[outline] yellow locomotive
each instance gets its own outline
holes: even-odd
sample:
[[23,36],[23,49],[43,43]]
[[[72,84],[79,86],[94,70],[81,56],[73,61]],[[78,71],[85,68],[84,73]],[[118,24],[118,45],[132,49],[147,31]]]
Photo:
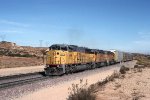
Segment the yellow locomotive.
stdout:
[[61,75],[65,73],[70,73],[75,72],[80,70],[93,69],[91,68],[102,67],[100,66],[111,64],[115,62],[114,59],[114,53],[110,52],[111,51],[96,50],[83,47],[79,47],[74,45],[72,45],[56,44],[49,47],[49,50],[46,55],[46,63],[45,74],[48,75]]
[[91,49],[84,47],[80,47],[73,45],[56,44],[51,46],[50,46],[48,51],[46,55],[46,63],[45,74],[48,75],[61,75],[66,73],[72,73],[78,71],[89,69],[97,68],[102,66],[106,66],[112,64],[121,62],[126,61],[132,60],[132,54],[115,50],[107,51],[95,49]]

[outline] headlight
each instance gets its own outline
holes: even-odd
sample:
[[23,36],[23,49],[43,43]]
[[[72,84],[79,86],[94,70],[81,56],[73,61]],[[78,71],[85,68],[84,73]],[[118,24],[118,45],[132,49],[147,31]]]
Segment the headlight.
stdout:
[[59,52],[57,52],[57,55],[59,55]]

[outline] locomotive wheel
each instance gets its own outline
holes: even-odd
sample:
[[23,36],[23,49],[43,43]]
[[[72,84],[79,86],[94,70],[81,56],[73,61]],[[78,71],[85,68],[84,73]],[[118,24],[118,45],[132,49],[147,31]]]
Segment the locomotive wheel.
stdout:
[[76,65],[72,66],[71,65],[70,72],[71,73],[76,72]]
[[70,73],[70,68],[71,67],[67,66],[65,68],[65,73],[68,74]]

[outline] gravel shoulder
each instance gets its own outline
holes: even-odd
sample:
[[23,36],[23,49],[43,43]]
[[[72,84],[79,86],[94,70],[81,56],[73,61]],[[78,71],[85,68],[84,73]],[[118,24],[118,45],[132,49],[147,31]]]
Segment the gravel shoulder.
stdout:
[[[68,75],[64,75],[64,76],[42,82],[32,85],[34,87],[30,87],[29,91],[27,91],[22,94],[21,94],[14,98],[13,96],[13,99],[16,100],[45,100],[43,99],[50,100],[66,100],[66,99],[68,96],[68,92],[69,92],[68,88],[72,86],[72,84],[78,84],[80,81],[80,79],[84,79],[82,80],[85,81],[87,80],[88,84],[88,86],[104,79],[109,75],[110,75],[115,71],[119,71],[120,67],[123,65],[132,67],[134,66],[136,62],[134,61],[130,61],[132,62],[121,63],[123,64],[118,64],[110,66],[97,69],[91,70],[86,71],[78,73]],[[28,87],[21,87],[24,88],[29,88],[29,84]],[[37,88],[35,87],[40,88],[38,89],[34,89]],[[38,87],[43,87],[41,88]],[[22,91],[21,89],[20,91]],[[18,88],[19,90],[19,87]]]
[[97,96],[97,100],[150,100],[150,68],[149,68],[145,67],[147,68],[137,69],[132,69],[126,73],[124,78],[122,79],[116,79],[113,81],[106,84],[105,86],[98,89],[99,90],[96,94]]

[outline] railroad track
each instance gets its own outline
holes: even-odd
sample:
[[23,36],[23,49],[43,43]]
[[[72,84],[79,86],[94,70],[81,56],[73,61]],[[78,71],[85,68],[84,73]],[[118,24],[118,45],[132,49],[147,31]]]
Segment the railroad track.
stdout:
[[38,72],[34,73],[23,74],[10,76],[0,77],[0,89],[3,89],[15,86],[18,85],[16,86],[21,85],[32,83],[36,81],[44,80],[49,78],[51,77],[45,77],[43,72],[39,72],[37,73]]
[[44,72],[35,72],[33,73],[21,74],[16,75],[6,76],[0,77],[0,81],[6,79],[17,78],[26,76],[37,75],[38,74],[39,75],[43,75],[44,77]]
[[23,74],[10,76],[0,77],[0,89],[3,89],[15,86],[16,85],[17,86],[21,86],[22,85],[31,83],[43,80],[50,78],[55,78],[58,76],[53,77],[55,76],[47,76],[47,78],[44,74],[44,72],[35,72],[37,73],[33,73]]

